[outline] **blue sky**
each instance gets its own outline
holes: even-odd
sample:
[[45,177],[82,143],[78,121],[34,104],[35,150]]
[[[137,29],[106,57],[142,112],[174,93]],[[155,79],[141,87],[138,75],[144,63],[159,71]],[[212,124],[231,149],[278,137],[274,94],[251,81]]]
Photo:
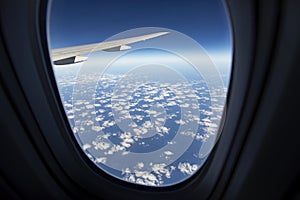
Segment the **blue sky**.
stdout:
[[230,27],[228,23],[228,17],[222,1],[218,0],[195,0],[191,1],[157,0],[148,1],[134,0],[123,1],[119,0],[102,1],[94,0],[85,1],[81,0],[53,0],[50,15],[50,31],[51,47],[56,48],[103,41],[113,35],[129,29],[144,27],[161,27],[175,30],[183,33],[191,37],[204,47],[209,53],[226,53],[231,52],[232,44],[230,33]]

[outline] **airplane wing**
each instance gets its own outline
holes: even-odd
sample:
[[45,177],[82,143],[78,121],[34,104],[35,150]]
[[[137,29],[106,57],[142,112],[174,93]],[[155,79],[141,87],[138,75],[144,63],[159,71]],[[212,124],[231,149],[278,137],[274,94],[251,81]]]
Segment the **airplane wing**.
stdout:
[[71,64],[73,63],[82,62],[87,60],[87,57],[84,57],[80,55],[85,54],[92,52],[101,50],[109,52],[114,52],[118,51],[127,50],[131,48],[131,47],[127,45],[130,44],[158,37],[170,33],[168,32],[159,32],[155,33],[138,36],[116,40],[108,41],[103,42],[77,46],[63,48],[53,49],[51,53],[52,53],[52,59],[54,64],[59,65]]

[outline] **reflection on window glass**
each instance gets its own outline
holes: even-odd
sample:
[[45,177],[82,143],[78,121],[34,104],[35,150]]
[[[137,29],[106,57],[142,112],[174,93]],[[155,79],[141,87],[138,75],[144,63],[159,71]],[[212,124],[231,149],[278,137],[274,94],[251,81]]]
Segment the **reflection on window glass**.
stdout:
[[101,170],[119,179],[132,183],[150,186],[170,186],[186,180],[198,171],[205,162],[217,140],[221,119],[223,115],[230,76],[231,66],[232,47],[230,27],[224,4],[218,0],[196,1],[97,1],[78,1],[54,0],[51,7],[49,36],[54,71],[63,104],[75,137],[85,153]]

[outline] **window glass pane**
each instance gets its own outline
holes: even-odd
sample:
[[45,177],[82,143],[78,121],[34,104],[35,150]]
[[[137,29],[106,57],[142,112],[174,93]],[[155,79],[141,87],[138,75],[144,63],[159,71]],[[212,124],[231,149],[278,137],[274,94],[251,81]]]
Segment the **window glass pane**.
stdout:
[[85,153],[101,170],[119,179],[132,183],[150,186],[170,186],[184,181],[201,169],[217,140],[225,105],[231,70],[232,44],[230,26],[224,4],[218,0],[195,1],[79,1],[54,0],[51,7],[49,31],[53,68],[63,104],[75,137]]

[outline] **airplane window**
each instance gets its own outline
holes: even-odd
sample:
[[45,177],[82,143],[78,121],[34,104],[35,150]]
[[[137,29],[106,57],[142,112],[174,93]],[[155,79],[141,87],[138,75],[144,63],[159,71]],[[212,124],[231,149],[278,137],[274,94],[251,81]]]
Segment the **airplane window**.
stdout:
[[194,1],[174,1],[170,0],[160,1],[86,1],[52,0],[49,24],[49,37],[53,67],[62,102],[76,141],[92,162],[102,170],[114,177],[134,184],[159,187],[170,186],[184,181],[201,169],[217,141],[221,128],[221,121],[224,111],[231,70],[232,44],[230,25],[224,3],[220,0]]

